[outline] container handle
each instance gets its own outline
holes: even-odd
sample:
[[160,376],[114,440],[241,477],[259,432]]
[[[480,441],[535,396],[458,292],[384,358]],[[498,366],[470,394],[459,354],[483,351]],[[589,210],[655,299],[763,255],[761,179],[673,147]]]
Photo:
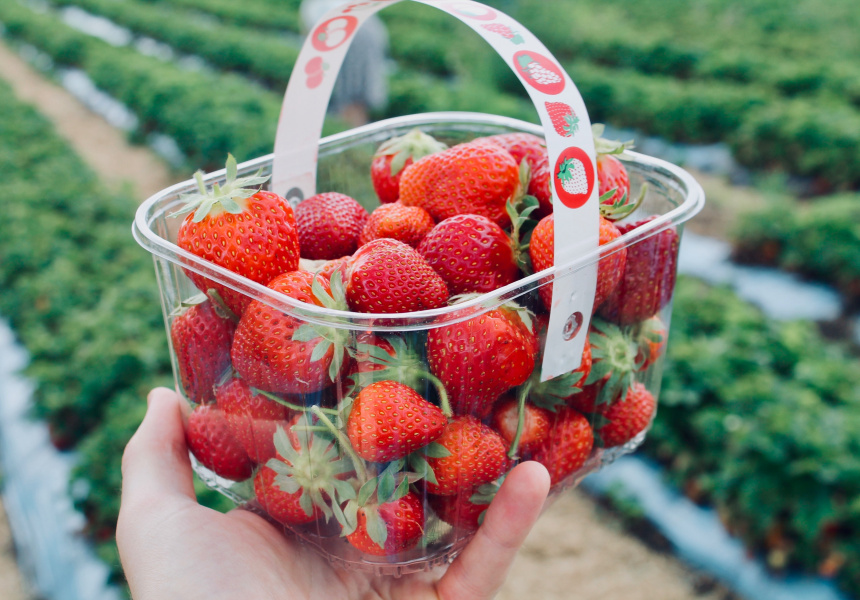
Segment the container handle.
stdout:
[[[552,175],[551,189],[554,209],[556,275],[541,374],[542,381],[566,373],[580,366],[596,291],[597,263],[568,273],[564,273],[564,265],[571,264],[578,257],[595,250],[599,244],[599,207],[595,148],[586,106],[572,80],[542,43],[522,25],[499,10],[474,1],[405,0],[432,6],[458,19],[479,34],[502,58],[520,79],[534,104],[544,130]],[[348,2],[327,12],[314,26],[304,43],[287,86],[276,134],[272,171],[272,190],[286,197],[300,201],[315,194],[319,142],[329,100],[343,60],[356,32],[368,18],[383,8],[404,0],[367,0],[360,2]],[[574,174],[562,181],[558,176],[560,169]]]

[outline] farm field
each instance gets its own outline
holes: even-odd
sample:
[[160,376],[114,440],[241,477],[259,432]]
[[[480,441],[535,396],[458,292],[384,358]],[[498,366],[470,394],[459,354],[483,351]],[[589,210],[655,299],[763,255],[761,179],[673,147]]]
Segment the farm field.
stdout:
[[[37,381],[36,412],[53,426],[57,446],[79,450],[78,476],[91,490],[78,501],[106,561],[117,564],[111,533],[116,519],[119,453],[142,415],[140,399],[151,384],[170,380],[151,260],[132,241],[127,231],[135,204],[166,181],[184,179],[194,168],[215,169],[229,150],[241,160],[271,152],[281,95],[295,60],[300,32],[297,1],[246,0],[241,11],[223,0],[55,0],[39,5],[11,0],[0,4],[5,43],[42,65],[48,78],[65,69],[80,69],[103,91],[125,104],[137,118],[129,139],[140,145],[158,134],[172,137],[185,160],[172,171],[143,152],[118,166],[152,177],[128,177],[132,185],[116,188],[125,177],[116,168],[92,162],[118,157],[118,151],[65,150],[43,119],[17,107],[8,90],[1,95],[4,172],[13,172],[17,201],[0,231],[0,314],[9,318],[34,360],[28,372]],[[734,240],[738,258],[784,268],[838,287],[848,307],[860,304],[860,43],[851,24],[860,21],[860,7],[850,1],[782,3],[777,0],[644,1],[634,4],[618,1],[500,0],[488,3],[516,16],[553,50],[579,86],[594,118],[680,143],[725,143],[761,188],[751,194],[754,211],[714,227]],[[822,338],[814,324],[774,323],[724,290],[686,279],[680,281],[660,414],[645,449],[691,497],[719,508],[730,528],[778,571],[791,568],[834,577],[849,594],[860,595],[860,505],[860,441],[860,368],[855,350]],[[478,110],[534,120],[533,111],[504,65],[456,26],[440,27],[441,13],[404,2],[383,12],[393,59],[387,104],[374,118],[434,110]],[[111,44],[72,25],[71,8],[105,18],[132,34],[126,44]],[[43,194],[37,182],[64,173],[47,211],[36,214],[27,207]],[[142,53],[142,39],[154,40],[172,53]],[[79,118],[61,110],[48,116],[67,126]],[[82,231],[73,225],[83,219],[104,224],[96,231]],[[60,126],[59,136],[79,140],[88,126],[67,132]],[[728,197],[720,207],[733,212],[742,209]],[[327,132],[345,128],[336,118],[327,122]],[[225,502],[205,493],[203,500],[225,508]],[[130,315],[120,326],[111,315]]]

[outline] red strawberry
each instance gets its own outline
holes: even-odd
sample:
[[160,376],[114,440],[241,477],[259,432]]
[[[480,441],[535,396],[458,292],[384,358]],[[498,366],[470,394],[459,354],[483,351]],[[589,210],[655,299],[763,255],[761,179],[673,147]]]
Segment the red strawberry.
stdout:
[[440,436],[447,420],[441,409],[426,400],[410,387],[395,381],[380,381],[365,387],[357,396],[352,406],[347,423],[347,434],[354,449],[361,458],[373,462],[386,462],[403,457],[428,444]]
[[430,154],[444,150],[447,146],[415,128],[405,135],[388,140],[379,147],[371,163],[371,180],[380,202],[384,204],[395,202],[399,196],[399,182],[404,169],[416,161]]
[[201,403],[213,398],[213,387],[230,365],[230,348],[236,325],[232,319],[220,316],[210,300],[193,305],[173,319],[170,328],[170,338],[175,353],[182,386],[188,398],[194,402]]
[[345,275],[353,256],[344,256],[340,258],[329,260],[322,264],[319,269],[314,272],[330,281],[332,278],[335,272],[339,272],[341,276],[341,280],[345,279]]
[[359,236],[368,217],[367,211],[354,198],[335,192],[316,194],[301,202],[295,210],[295,215],[302,258],[317,260],[322,259],[327,260],[334,259],[353,253],[357,249]]
[[276,455],[273,435],[279,426],[284,427],[291,416],[289,409],[264,395],[253,391],[244,380],[235,378],[215,389],[218,407],[222,412],[231,432],[251,459],[260,465]]
[[537,340],[526,312],[510,303],[464,321],[431,329],[428,334],[427,345],[427,359],[433,372],[443,383],[455,413],[485,416],[497,398],[506,391],[525,382],[533,372],[538,351]]
[[635,338],[639,346],[640,355],[636,359],[641,362],[640,370],[645,370],[656,362],[665,350],[668,335],[666,326],[657,315],[641,323],[635,330]]
[[[227,162],[227,180],[224,185],[207,191],[200,172],[196,174],[200,193],[189,196],[185,207],[173,215],[187,214],[177,234],[177,244],[187,251],[258,283],[265,285],[277,275],[297,269],[299,257],[298,235],[293,211],[288,201],[274,193],[243,187],[258,186],[269,178],[257,176],[237,178],[235,159],[230,155]],[[240,316],[250,301],[249,297],[188,270],[187,275],[198,288],[204,291],[214,288],[233,312]]]
[[482,485],[472,490],[455,495],[441,495],[427,494],[428,502],[438,517],[450,525],[469,531],[474,531],[479,528],[483,516],[498,490],[504,477],[496,481]]
[[[629,325],[651,317],[668,304],[671,299],[676,279],[676,266],[679,243],[679,236],[673,226],[628,247],[626,263],[620,283],[600,309],[599,314],[608,320],[621,325]],[[635,223],[620,225],[618,230],[624,235],[654,218]]]
[[541,463],[548,469],[551,479],[551,484],[555,486],[584,465],[592,449],[594,440],[593,431],[586,418],[580,413],[570,408],[563,407],[555,415],[550,433],[545,441],[533,454],[532,459]]
[[392,238],[405,243],[414,248],[419,244],[435,225],[431,216],[423,208],[415,206],[405,206],[399,202],[394,202],[389,204],[384,204],[376,208],[370,215],[359,238],[359,244],[363,245],[375,239],[384,238]]
[[520,275],[510,237],[503,229],[485,217],[479,215],[463,214],[443,220],[432,229],[417,249],[427,262],[445,281],[451,294],[476,293],[489,292],[514,282]]
[[358,509],[357,516],[357,527],[346,537],[350,544],[364,553],[379,556],[391,555],[408,550],[416,546],[424,532],[425,515],[422,501],[415,493],[409,492],[403,497],[383,504],[366,506]]
[[[601,258],[598,264],[597,284],[594,305],[594,312],[600,307],[617,287],[622,276],[627,259],[627,248],[621,248]],[[554,256],[554,215],[548,215],[541,220],[532,232],[529,248],[533,268],[536,273],[553,266]],[[620,237],[621,232],[617,226],[602,216],[600,218],[599,245],[603,246]],[[552,282],[539,288],[539,294],[545,307],[549,310],[552,303]]]
[[555,130],[560,135],[566,137],[570,137],[574,135],[578,129],[579,125],[579,119],[575,114],[572,108],[567,104],[559,102],[545,102],[546,109]]
[[214,405],[199,405],[191,412],[186,429],[186,441],[191,452],[202,465],[224,478],[236,481],[245,480],[252,475],[254,464],[239,441],[234,437],[221,410]]
[[491,136],[479,139],[492,142],[506,149],[520,166],[525,159],[528,166],[529,177],[526,193],[537,198],[540,207],[538,211],[539,216],[552,213],[551,178],[551,172],[545,140],[534,135],[526,133],[511,133]]
[[[231,353],[234,368],[250,386],[274,393],[301,394],[316,392],[329,385],[339,377],[345,365],[345,346],[349,339],[349,332],[343,329],[313,325],[279,311],[259,301],[254,301],[248,308],[237,326]],[[324,307],[324,301],[346,310],[346,303],[342,288],[335,277],[331,286],[324,278],[302,271],[294,271],[280,276],[268,284],[269,288],[306,303]]]
[[598,428],[598,433],[604,447],[613,447],[622,445],[633,439],[649,425],[656,411],[656,401],[652,394],[640,383],[635,383],[632,388],[628,391],[624,400],[613,403],[600,409],[602,425]]
[[387,238],[370,241],[359,249],[354,255],[346,276],[346,295],[350,308],[356,311],[374,313],[400,313],[439,308],[446,305],[449,294],[446,284],[415,249],[402,242]]
[[479,214],[506,228],[510,223],[510,218],[506,211],[506,203],[520,193],[519,170],[517,163],[507,151],[497,145],[476,140],[475,142],[462,144],[423,158],[407,168],[403,173],[400,186],[400,201],[407,206],[422,206],[438,222],[458,214]]
[[482,25],[485,29],[498,34],[515,44],[519,45],[524,43],[523,37],[517,32],[506,25],[499,23],[491,23]]
[[[337,503],[341,501],[338,490],[347,483],[342,480],[352,472],[352,466],[348,460],[340,457],[337,445],[326,439],[306,431],[297,431],[294,425],[289,434],[283,428],[279,428],[273,437],[278,456],[269,460],[255,478],[255,490],[258,502],[273,518],[286,525],[295,525],[312,522],[324,515],[328,519],[333,513],[330,503]],[[294,424],[305,428],[309,423],[307,416],[303,416]]]
[[[518,452],[528,452],[541,444],[549,434],[552,418],[552,412],[529,403],[524,404],[523,427],[518,443]],[[510,396],[503,396],[496,404],[493,410],[491,422],[495,430],[499,432],[504,441],[509,445],[515,440],[518,425],[519,415],[517,399]]]
[[495,480],[505,472],[509,465],[505,443],[499,434],[471,416],[460,416],[453,419],[445,428],[436,443],[442,445],[450,454],[444,457],[428,456],[427,460],[435,476],[436,483],[429,480],[425,483],[427,491],[433,494],[450,495],[464,493],[475,487]]
[[632,213],[641,204],[642,198],[634,199],[630,197],[630,187],[629,176],[626,168],[619,158],[628,156],[625,151],[634,146],[632,141],[622,142],[606,139],[601,137],[604,128],[603,124],[596,124],[592,127],[597,158],[596,164],[598,180],[598,190],[601,206],[601,214],[614,221],[620,220]]

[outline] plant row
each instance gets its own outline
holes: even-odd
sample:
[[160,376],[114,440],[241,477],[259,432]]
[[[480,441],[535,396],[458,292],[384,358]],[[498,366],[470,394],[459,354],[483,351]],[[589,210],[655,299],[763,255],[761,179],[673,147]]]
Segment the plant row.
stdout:
[[734,234],[734,252],[736,259],[746,262],[773,265],[832,285],[841,291],[849,305],[860,306],[860,198],[855,194],[843,194],[820,199],[814,203],[800,204],[784,197],[774,197],[765,208],[745,215]]
[[223,22],[243,27],[252,27],[297,33],[301,30],[298,10],[302,0],[248,0],[238,3],[228,0],[141,0],[145,3],[157,8],[173,7],[192,10],[204,14],[213,16]]
[[109,19],[140,34],[165,42],[177,51],[198,56],[226,71],[237,71],[259,81],[271,89],[284,90],[298,55],[298,48],[281,35],[272,32],[258,31],[232,25],[223,25],[184,9],[139,2],[133,0],[120,3],[113,0],[51,0],[54,6],[76,6],[89,12]]
[[764,556],[774,569],[794,568],[836,577],[841,586],[853,594],[860,593],[860,572],[850,566],[860,564],[860,501],[860,369],[860,361],[839,347],[824,342],[811,322],[773,322],[726,289],[710,287],[695,280],[683,279],[677,289],[659,415],[646,443],[647,450],[668,468],[677,482],[697,501],[713,504],[732,533],[742,538],[750,549]]

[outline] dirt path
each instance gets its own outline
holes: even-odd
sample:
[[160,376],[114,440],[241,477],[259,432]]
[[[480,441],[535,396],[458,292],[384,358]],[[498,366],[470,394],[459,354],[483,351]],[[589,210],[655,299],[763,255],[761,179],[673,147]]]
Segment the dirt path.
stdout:
[[[622,532],[618,523],[598,512],[593,503],[580,493],[573,491],[564,494],[541,519],[517,559],[507,582],[500,595],[499,599],[538,598],[545,600],[642,600],[658,598],[662,600],[717,600],[723,596],[717,592],[697,593],[695,576],[670,557],[651,551],[641,543]],[[93,114],[59,86],[47,81],[4,46],[0,44],[0,76],[11,83],[19,97],[31,103],[56,123],[58,130],[101,177],[112,186],[130,184],[138,198],[143,199],[178,179],[160,159],[144,148],[129,145],[124,135]],[[0,505],[0,598],[7,600],[28,600],[15,566],[11,537]],[[718,211],[706,217],[715,227],[725,229],[727,216]],[[732,196],[721,189],[722,196]]]

